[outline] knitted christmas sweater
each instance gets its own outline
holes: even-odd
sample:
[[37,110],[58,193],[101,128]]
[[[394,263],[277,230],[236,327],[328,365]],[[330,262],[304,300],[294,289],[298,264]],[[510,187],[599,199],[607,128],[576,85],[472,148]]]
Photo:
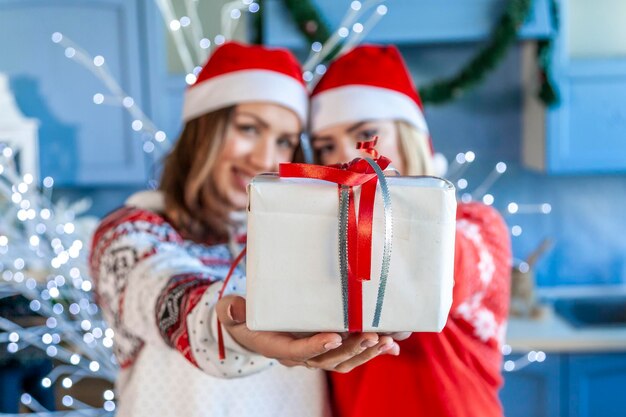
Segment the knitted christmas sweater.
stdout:
[[331,373],[333,403],[336,417],[375,417],[384,416],[403,417],[503,417],[502,408],[497,394],[501,384],[501,346],[505,334],[509,301],[511,254],[507,227],[495,209],[479,204],[473,203],[458,205],[455,256],[455,282],[452,308],[446,325],[441,333],[415,333],[408,339],[400,343],[401,353],[399,357],[382,356],[346,374]]
[[[323,373],[302,368],[287,368],[274,361],[252,353],[241,347],[225,331],[226,360],[219,360],[217,345],[217,321],[214,309],[222,283],[233,259],[227,244],[202,245],[185,239],[159,214],[158,211],[128,206],[115,211],[103,220],[94,236],[90,262],[99,304],[106,319],[115,332],[115,354],[122,368],[116,384],[119,417],[228,417],[288,417],[297,416],[324,417],[329,415],[326,381]],[[242,269],[237,268],[225,293],[245,294],[245,276]]]

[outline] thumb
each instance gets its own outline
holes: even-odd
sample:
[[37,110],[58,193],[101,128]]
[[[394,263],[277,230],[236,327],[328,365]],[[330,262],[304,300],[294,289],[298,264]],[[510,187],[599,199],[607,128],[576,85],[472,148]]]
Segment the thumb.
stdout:
[[216,304],[216,309],[217,317],[224,326],[231,327],[240,324],[245,323],[246,319],[246,302],[244,298],[236,295],[226,295]]

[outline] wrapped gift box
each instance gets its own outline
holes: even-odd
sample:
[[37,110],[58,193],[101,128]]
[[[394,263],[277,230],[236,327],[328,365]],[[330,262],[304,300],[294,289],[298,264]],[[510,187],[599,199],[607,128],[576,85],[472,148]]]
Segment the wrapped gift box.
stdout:
[[[247,324],[250,329],[294,332],[345,331],[346,304],[342,294],[342,284],[339,260],[338,218],[339,202],[337,185],[327,181],[299,178],[281,178],[275,174],[264,174],[254,178],[249,187],[247,276]],[[382,332],[407,331],[439,332],[444,327],[452,302],[456,202],[454,186],[448,181],[432,177],[386,177],[391,199],[393,225],[390,265],[378,327],[373,327],[381,269],[384,237],[384,210],[380,183],[377,187],[373,218],[371,280],[362,282],[362,330]],[[355,200],[358,205],[360,188],[355,186]]]

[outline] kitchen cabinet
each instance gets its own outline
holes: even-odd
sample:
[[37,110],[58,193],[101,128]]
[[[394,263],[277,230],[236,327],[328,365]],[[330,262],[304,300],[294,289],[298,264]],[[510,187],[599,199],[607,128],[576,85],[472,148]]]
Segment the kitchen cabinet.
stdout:
[[[387,14],[365,38],[366,42],[406,44],[416,44],[475,41],[485,39],[489,33],[506,6],[507,2],[502,0],[465,0],[461,2],[454,0],[389,0],[384,3],[387,8]],[[263,14],[263,31],[264,41],[271,45],[278,45],[293,48],[309,47],[285,7],[282,0],[265,0],[264,4],[266,8]],[[520,33],[521,39],[547,37],[551,32],[549,0],[534,0],[532,9],[528,18]],[[314,0],[314,4],[319,10],[332,29],[336,29],[349,8],[351,1]],[[367,21],[367,13],[361,22]]]
[[522,148],[522,159],[526,166],[545,172],[556,174],[615,173],[626,172],[626,57],[626,45],[623,41],[626,31],[623,22],[626,17],[626,3],[619,0],[600,0],[592,2],[584,0],[559,0],[558,7],[559,32],[555,34],[551,59],[552,77],[560,95],[560,104],[546,108],[537,100],[536,45],[529,42],[524,48],[524,128]]
[[[623,394],[623,389],[626,385],[626,352],[617,352],[613,353],[548,353],[545,361],[541,363],[532,363],[518,371],[504,372],[505,384],[500,394],[506,417],[554,417],[558,416],[567,417],[622,417],[626,408],[626,398]],[[519,356],[512,355],[513,360]]]
[[119,84],[148,113],[149,109],[145,85],[150,69],[141,46],[144,3],[140,0],[94,0],[86,1],[64,0],[0,0],[0,71],[8,75],[11,89],[23,114],[27,117],[39,120],[40,169],[41,177],[52,176],[58,186],[92,186],[144,184],[147,177],[141,134],[130,129],[133,119],[122,106],[94,105],[94,95],[100,93],[106,96],[111,95],[101,81],[87,69],[65,56],[72,56],[73,52],[53,43],[51,37],[54,32],[61,32],[94,56],[101,55],[105,60],[105,64]]

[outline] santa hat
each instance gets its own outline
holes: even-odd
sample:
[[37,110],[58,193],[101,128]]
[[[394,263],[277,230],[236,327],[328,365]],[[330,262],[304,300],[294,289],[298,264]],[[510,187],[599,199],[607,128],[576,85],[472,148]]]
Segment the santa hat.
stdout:
[[311,113],[310,117],[311,129],[314,133],[325,128],[337,124],[372,119],[386,119],[403,120],[414,126],[419,130],[428,133],[428,128],[423,113],[423,105],[404,62],[397,48],[393,46],[362,45],[353,49],[330,64],[326,72],[311,93]]
[[219,47],[212,55],[198,75],[196,82],[187,89],[184,96],[183,119],[186,122],[205,114],[222,108],[245,102],[269,102],[281,105],[295,112],[304,126],[307,118],[308,97],[300,66],[295,57],[287,49],[271,49],[254,45],[249,46],[234,42],[228,42]]

